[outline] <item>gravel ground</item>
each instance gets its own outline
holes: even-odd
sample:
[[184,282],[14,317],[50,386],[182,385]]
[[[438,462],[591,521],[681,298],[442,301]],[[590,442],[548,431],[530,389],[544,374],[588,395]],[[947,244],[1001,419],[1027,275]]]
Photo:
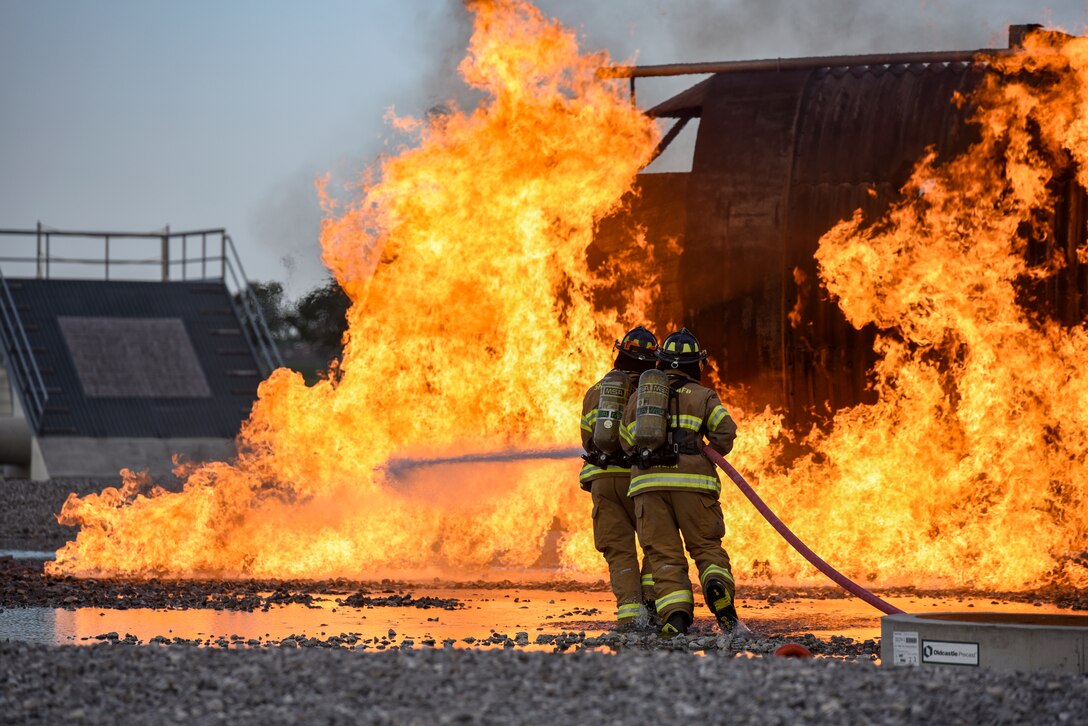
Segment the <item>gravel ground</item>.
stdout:
[[1085,677],[925,668],[879,668],[869,664],[824,660],[750,659],[665,652],[551,654],[511,650],[487,652],[434,649],[372,653],[307,648],[239,651],[177,648],[62,647],[0,642],[0,723],[285,723],[289,722],[430,724],[437,723],[553,724],[688,723],[1052,724],[1088,722],[1088,681]]

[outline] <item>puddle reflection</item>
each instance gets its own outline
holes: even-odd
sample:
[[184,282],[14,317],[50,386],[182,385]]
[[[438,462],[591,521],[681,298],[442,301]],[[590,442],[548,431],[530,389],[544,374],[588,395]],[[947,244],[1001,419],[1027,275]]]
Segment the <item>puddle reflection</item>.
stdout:
[[[335,602],[336,596],[316,596],[313,608],[292,604],[254,612],[200,609],[178,610],[76,608],[72,610],[41,608],[11,609],[0,612],[0,638],[59,644],[95,644],[98,636],[113,632],[122,640],[128,634],[145,643],[158,635],[167,639],[199,640],[213,647],[219,639],[235,637],[236,641],[278,642],[292,635],[325,639],[343,634],[357,634],[361,640],[384,639],[396,646],[410,639],[416,647],[430,643],[442,648],[443,640],[455,639],[455,647],[467,647],[464,637],[474,638],[476,647],[496,632],[515,640],[518,632],[526,633],[531,648],[537,634],[576,630],[604,632],[611,626],[614,603],[610,593],[591,592],[459,590],[438,588],[426,591],[428,596],[460,600],[465,606],[458,609],[377,606],[368,608],[344,607]],[[541,649],[551,649],[552,645],[539,645]]]
[[[0,612],[0,638],[44,643],[90,645],[101,641],[96,637],[115,632],[120,640],[130,634],[145,644],[157,636],[170,640],[178,638],[214,647],[260,646],[294,636],[323,639],[353,633],[372,650],[398,647],[411,639],[413,647],[443,646],[466,647],[503,648],[502,642],[482,644],[496,632],[513,640],[522,632],[529,649],[552,650],[552,644],[535,645],[537,635],[584,631],[588,635],[600,635],[613,625],[614,602],[609,592],[568,592],[537,590],[476,590],[436,588],[415,594],[459,600],[465,606],[459,609],[375,606],[369,608],[341,607],[333,595],[315,597],[315,607],[292,604],[254,612],[203,609],[175,610],[78,608],[73,610],[42,608],[7,609]],[[749,628],[759,635],[782,636],[810,633],[825,641],[833,636],[847,637],[859,642],[880,637],[880,613],[861,601],[850,599],[785,599],[779,602],[741,602],[741,617]],[[947,611],[1069,613],[1050,604],[1038,607],[1016,602],[994,602],[982,599],[887,597],[892,604],[912,613]],[[700,604],[697,608],[696,628],[707,633],[715,632],[707,609]]]

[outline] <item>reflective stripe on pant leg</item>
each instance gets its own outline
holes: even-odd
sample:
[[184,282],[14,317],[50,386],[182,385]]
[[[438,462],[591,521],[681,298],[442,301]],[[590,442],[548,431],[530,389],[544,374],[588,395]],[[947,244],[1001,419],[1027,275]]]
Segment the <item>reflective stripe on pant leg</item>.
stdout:
[[641,580],[643,601],[648,602],[656,600],[656,590],[653,576],[649,566],[649,562],[648,558],[644,558],[643,567],[643,572]]
[[641,603],[625,603],[619,605],[616,614],[617,620],[622,620],[637,617],[640,613]]
[[690,613],[693,611],[694,603],[694,598],[692,590],[683,590],[670,593],[658,598],[655,604],[658,611],[662,618],[667,618],[668,614],[686,605],[683,609]]
[[706,565],[700,574],[700,583],[705,591],[707,580],[712,577],[723,581],[728,587],[732,591],[735,586],[733,576],[729,570],[716,564]]

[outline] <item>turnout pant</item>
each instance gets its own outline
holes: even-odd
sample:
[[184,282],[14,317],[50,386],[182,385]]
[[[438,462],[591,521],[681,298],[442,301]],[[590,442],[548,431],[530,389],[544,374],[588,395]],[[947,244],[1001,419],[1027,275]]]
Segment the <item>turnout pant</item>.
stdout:
[[633,497],[639,538],[651,564],[657,597],[656,602],[658,613],[663,621],[676,611],[683,611],[693,618],[694,600],[685,549],[695,562],[702,586],[712,577],[724,583],[731,600],[735,589],[728,555],[720,543],[724,533],[724,523],[720,503],[714,494],[693,491],[659,490],[640,493]]
[[617,619],[622,620],[639,615],[639,607],[644,600],[652,601],[654,597],[654,585],[647,556],[640,569],[636,544],[636,520],[633,500],[626,494],[630,484],[630,476],[625,474],[617,476],[604,476],[594,479],[591,483],[594,543],[597,550],[602,553],[608,565],[612,590],[617,600]]

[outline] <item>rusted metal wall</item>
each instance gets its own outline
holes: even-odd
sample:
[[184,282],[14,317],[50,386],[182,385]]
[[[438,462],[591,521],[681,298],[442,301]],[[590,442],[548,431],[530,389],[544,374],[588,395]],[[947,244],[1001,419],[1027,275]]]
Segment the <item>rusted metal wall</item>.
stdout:
[[721,74],[713,78],[702,113],[689,186],[687,223],[681,266],[682,285],[679,289],[687,324],[715,358],[726,381],[746,384],[764,395],[781,389],[783,319],[785,314],[782,279],[786,263],[786,246],[783,234],[800,104],[810,72],[800,70],[783,73]]

